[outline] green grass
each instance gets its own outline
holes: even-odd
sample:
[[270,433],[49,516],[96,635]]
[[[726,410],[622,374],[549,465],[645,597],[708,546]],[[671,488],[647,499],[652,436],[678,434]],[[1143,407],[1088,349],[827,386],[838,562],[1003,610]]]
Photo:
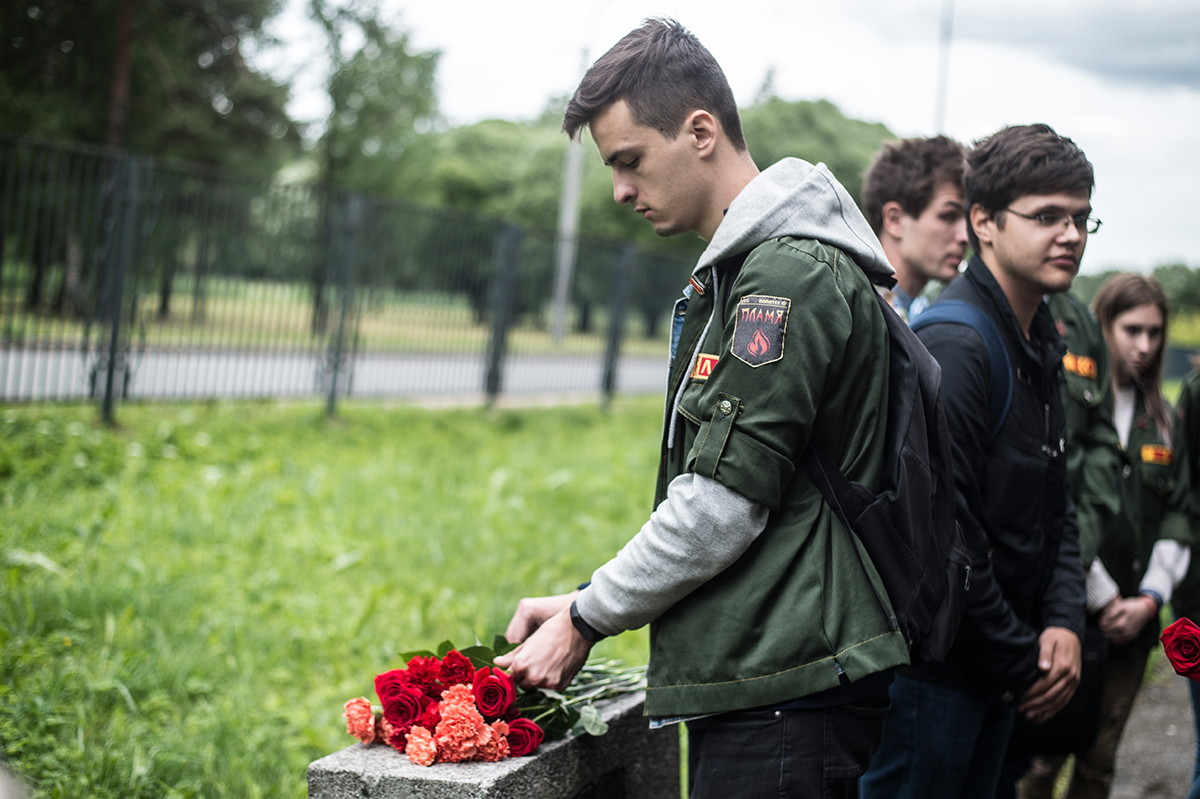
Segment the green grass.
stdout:
[[[661,411],[658,399],[619,400],[608,413],[588,407],[490,412],[344,404],[338,420],[325,421],[317,404],[224,403],[184,406],[122,405],[117,431],[96,426],[94,409],[82,406],[11,406],[0,414],[0,752],[42,797],[301,797],[308,762],[352,743],[340,717],[342,701],[371,694],[374,674],[400,665],[397,652],[501,632],[520,596],[569,590],[620,547],[645,519],[651,503]],[[595,654],[644,663],[648,644],[643,630],[604,641]]]

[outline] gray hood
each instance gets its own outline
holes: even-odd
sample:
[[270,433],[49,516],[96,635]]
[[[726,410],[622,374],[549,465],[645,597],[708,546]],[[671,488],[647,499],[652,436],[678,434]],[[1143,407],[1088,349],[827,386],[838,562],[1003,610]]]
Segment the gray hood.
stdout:
[[850,256],[874,283],[893,273],[876,235],[848,193],[824,164],[813,165],[797,158],[785,158],[761,173],[742,190],[732,203],[709,245],[701,256],[694,271],[699,272],[732,255],[747,251],[767,240],[783,236],[811,239],[836,247]]
[[[711,269],[713,290],[717,291],[718,272],[715,265],[724,258],[748,251],[765,241],[783,236],[817,240],[847,253],[866,274],[870,282],[891,287],[894,283],[893,272],[880,243],[856,204],[824,164],[813,165],[797,158],[785,158],[756,176],[733,200],[711,242],[701,256],[692,274]],[[673,448],[675,433],[674,418],[688,381],[682,380],[674,398],[672,412],[666,419],[668,449]],[[716,303],[700,337],[702,342],[715,321]],[[698,346],[687,369],[689,374],[699,354]]]

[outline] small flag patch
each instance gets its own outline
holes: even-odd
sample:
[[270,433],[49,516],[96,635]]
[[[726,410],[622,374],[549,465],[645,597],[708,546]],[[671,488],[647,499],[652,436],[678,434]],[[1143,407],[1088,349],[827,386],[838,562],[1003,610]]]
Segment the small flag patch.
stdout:
[[1141,459],[1143,463],[1148,463],[1166,465],[1170,465],[1172,460],[1172,448],[1168,446],[1146,444],[1141,447]]
[[691,375],[691,379],[706,380],[711,374],[713,369],[718,361],[718,356],[705,354],[702,353],[698,355],[694,369]]
[[1083,356],[1078,356],[1072,353],[1068,352],[1063,356],[1063,366],[1067,371],[1088,379],[1095,379],[1097,376],[1097,364],[1094,358]]

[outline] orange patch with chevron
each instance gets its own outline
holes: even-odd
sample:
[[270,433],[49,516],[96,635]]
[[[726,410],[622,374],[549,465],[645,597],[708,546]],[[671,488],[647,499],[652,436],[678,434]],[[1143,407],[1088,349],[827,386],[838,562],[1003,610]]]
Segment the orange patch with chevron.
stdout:
[[1168,446],[1156,445],[1151,445],[1147,444],[1142,446],[1141,451],[1141,459],[1143,463],[1147,463],[1165,465],[1170,465],[1172,460],[1172,448]]
[[1094,358],[1083,356],[1078,356],[1068,352],[1063,356],[1063,366],[1067,371],[1088,379],[1095,379],[1097,376],[1097,364]]
[[710,355],[702,353],[698,355],[695,367],[691,375],[692,379],[706,380],[711,374],[713,369],[718,361],[718,356]]

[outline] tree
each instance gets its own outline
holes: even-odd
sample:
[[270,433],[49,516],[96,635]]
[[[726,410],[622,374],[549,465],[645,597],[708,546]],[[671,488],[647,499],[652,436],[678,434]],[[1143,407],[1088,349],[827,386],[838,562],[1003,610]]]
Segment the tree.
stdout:
[[277,11],[278,0],[96,0],[84,3],[67,0],[31,0],[0,5],[0,29],[5,32],[6,46],[0,49],[0,107],[4,107],[3,125],[8,131],[83,142],[119,144],[149,155],[189,160],[256,173],[272,172],[295,153],[299,142],[297,125],[286,115],[287,88],[248,66],[241,53],[264,39],[262,23]]
[[798,157],[813,163],[824,162],[856,201],[861,202],[862,177],[872,158],[885,140],[895,138],[883,124],[865,122],[844,117],[834,104],[827,101],[787,101],[773,96],[742,111],[743,128],[750,151],[759,167],[764,168],[787,156]]
[[311,0],[311,15],[326,34],[330,63],[328,90],[331,108],[324,133],[318,143],[322,184],[370,192],[387,192],[401,161],[421,132],[431,130],[438,121],[434,82],[439,52],[412,52],[407,33],[391,26],[371,0],[356,0],[340,6],[330,0]]

